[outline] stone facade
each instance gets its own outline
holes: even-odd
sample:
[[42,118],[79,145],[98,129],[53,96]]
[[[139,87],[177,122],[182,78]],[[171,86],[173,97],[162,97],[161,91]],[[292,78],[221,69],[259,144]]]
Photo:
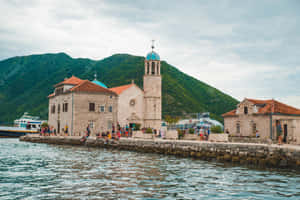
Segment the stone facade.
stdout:
[[[107,93],[74,93],[74,121],[77,123],[74,123],[73,135],[82,135],[85,133],[87,125],[90,124],[91,134],[92,135],[106,131],[112,131],[112,125],[116,126],[117,122],[117,115],[118,111],[117,102],[118,97],[115,95]],[[89,111],[89,104],[94,102],[95,106],[95,111]],[[101,106],[104,106],[104,111],[101,111]],[[111,106],[111,111],[110,109]]]
[[[105,89],[90,82],[81,80],[75,77],[72,77],[66,81],[73,79],[74,85],[61,93],[56,91],[63,86],[58,86],[53,94],[49,96],[49,111],[48,122],[50,127],[53,127],[58,135],[64,135],[66,131],[64,130],[68,129],[67,134],[71,136],[80,136],[85,134],[88,125],[90,125],[91,135],[105,131],[111,131],[113,123],[116,127],[118,109],[117,104],[118,100],[118,96],[114,93],[107,89]],[[78,80],[81,84],[76,85],[74,80]],[[60,84],[64,86],[64,83]]]
[[118,95],[118,123],[119,123],[121,127],[125,127],[126,125],[135,124],[140,124],[142,128],[143,127],[144,121],[144,93],[139,87],[134,84],[133,83],[130,87]]
[[161,118],[162,120],[161,114],[162,110],[161,95],[162,82],[160,72],[160,61],[158,60],[147,60],[146,58],[145,63],[144,88],[144,127],[150,127],[159,130],[161,127]]
[[[238,104],[236,109],[227,113],[223,115],[224,119],[224,131],[228,130],[231,137],[248,138],[256,138],[256,131],[258,131],[260,137],[256,141],[258,142],[277,141],[276,128],[276,122],[278,121],[281,125],[283,133],[283,139],[285,143],[300,144],[300,114],[298,114],[298,109],[289,106],[281,103],[274,100],[267,100],[265,101],[259,100],[246,99],[239,104]],[[246,139],[247,141],[250,139]]]

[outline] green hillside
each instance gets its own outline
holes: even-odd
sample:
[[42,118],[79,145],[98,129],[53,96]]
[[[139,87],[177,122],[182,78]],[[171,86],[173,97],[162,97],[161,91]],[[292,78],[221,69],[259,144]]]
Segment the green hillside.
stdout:
[[[82,79],[87,79],[92,80],[95,72],[100,80],[110,87],[116,86],[130,83],[133,78],[136,84],[142,87],[142,79],[144,72],[144,57],[135,56],[124,54],[117,54],[99,61],[87,59],[74,59],[64,53],[49,54],[15,57],[0,61],[0,124],[4,122],[10,122],[18,117],[26,111],[39,116],[44,119],[47,119],[48,107],[47,95],[53,92],[53,85],[61,81],[66,77],[74,75]],[[221,114],[234,108],[238,101],[216,89],[194,78],[183,73],[174,67],[163,61],[162,64],[163,96],[162,100],[163,106],[163,115],[183,116],[187,113],[206,112],[210,112],[214,118],[221,120]]]

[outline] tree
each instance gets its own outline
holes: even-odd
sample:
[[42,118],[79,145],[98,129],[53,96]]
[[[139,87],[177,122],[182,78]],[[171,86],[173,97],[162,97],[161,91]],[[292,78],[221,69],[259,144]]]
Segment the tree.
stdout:
[[222,127],[220,126],[212,126],[211,128],[211,132],[214,133],[222,133]]

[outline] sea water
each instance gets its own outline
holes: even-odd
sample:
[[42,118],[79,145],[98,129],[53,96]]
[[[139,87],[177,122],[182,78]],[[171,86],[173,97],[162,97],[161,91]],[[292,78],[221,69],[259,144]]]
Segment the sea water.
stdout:
[[300,174],[291,170],[252,169],[244,166],[227,166],[221,163],[204,161],[163,155],[94,148],[66,146],[21,142],[17,139],[0,139],[0,199],[118,199],[300,199]]

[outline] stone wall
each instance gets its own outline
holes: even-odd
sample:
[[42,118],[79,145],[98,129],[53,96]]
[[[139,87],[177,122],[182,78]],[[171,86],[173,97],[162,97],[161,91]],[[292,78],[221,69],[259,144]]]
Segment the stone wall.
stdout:
[[141,131],[133,131],[133,135],[132,136],[133,138],[146,139],[153,139],[154,138],[154,134],[150,133],[144,133]]
[[218,161],[259,166],[263,168],[267,167],[284,168],[292,168],[300,170],[300,147],[298,146],[287,145],[283,146],[262,144],[229,143],[221,143],[192,141],[174,140],[158,140],[123,138],[119,141],[111,140],[107,143],[102,139],[98,139],[91,137],[85,142],[81,142],[79,137],[52,137],[54,136],[47,137],[32,135],[28,135],[20,138],[21,141],[56,144],[79,145],[84,145],[90,147],[113,148],[123,150],[131,150],[140,152],[144,152],[166,154],[187,157],[192,157],[205,160],[214,160]]
[[211,133],[209,136],[208,140],[212,142],[228,142],[228,134],[221,134],[215,133]]

